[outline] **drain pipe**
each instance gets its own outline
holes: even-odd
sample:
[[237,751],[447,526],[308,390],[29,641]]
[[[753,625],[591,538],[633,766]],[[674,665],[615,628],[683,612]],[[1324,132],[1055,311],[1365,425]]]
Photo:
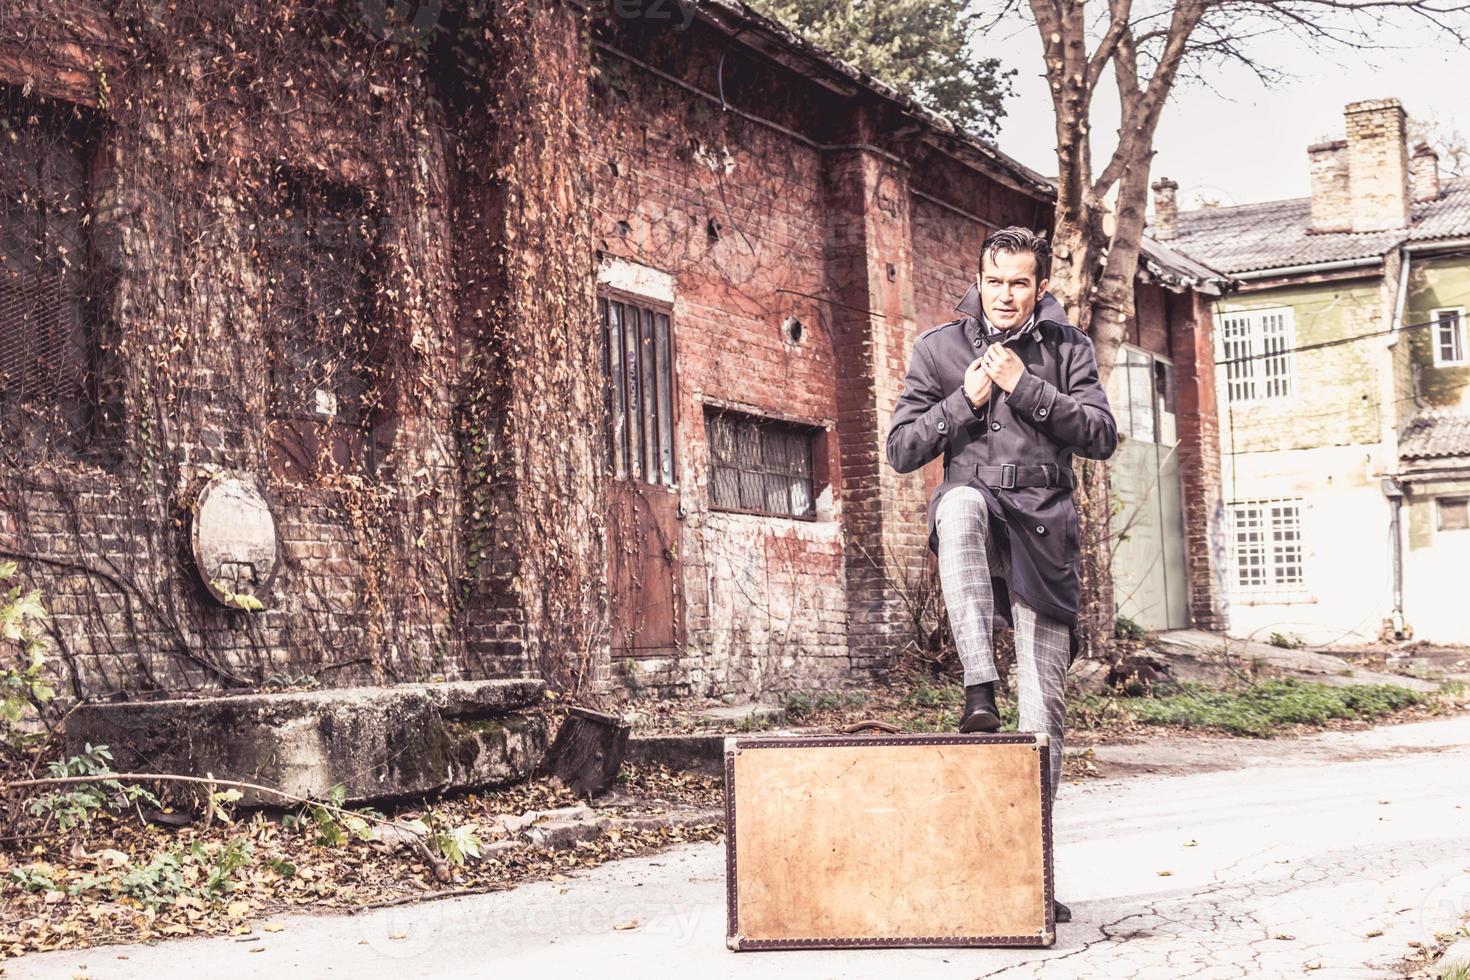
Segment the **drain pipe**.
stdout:
[[1404,490],[1396,475],[1399,471],[1396,391],[1393,385],[1395,349],[1399,341],[1406,307],[1411,259],[1407,248],[1400,247],[1400,267],[1390,332],[1385,344],[1387,378],[1384,387],[1387,393],[1381,433],[1387,472],[1393,474],[1382,479],[1381,488],[1390,505],[1389,531],[1391,536],[1393,605],[1389,626],[1395,640],[1405,640],[1409,634],[1404,615],[1402,512]]
[[1381,480],[1382,491],[1389,502],[1390,510],[1389,530],[1392,549],[1393,605],[1389,626],[1394,640],[1400,641],[1408,638],[1403,609],[1403,567],[1401,521],[1403,489],[1394,478],[1386,477]]

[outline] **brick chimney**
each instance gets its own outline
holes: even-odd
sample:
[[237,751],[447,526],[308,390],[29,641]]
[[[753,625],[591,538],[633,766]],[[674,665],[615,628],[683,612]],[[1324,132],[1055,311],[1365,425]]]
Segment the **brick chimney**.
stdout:
[[1311,230],[1317,232],[1347,231],[1352,229],[1352,200],[1349,181],[1347,140],[1338,140],[1308,146],[1311,189]]
[[1390,98],[1352,103],[1344,108],[1348,149],[1348,171],[1352,203],[1352,230],[1360,232],[1403,227],[1408,224],[1410,213],[1409,177],[1405,112],[1397,99]]
[[1421,143],[1416,147],[1410,162],[1410,181],[1414,201],[1419,202],[1437,200],[1440,193],[1437,152],[1426,143]]
[[1152,184],[1154,210],[1153,227],[1153,237],[1159,240],[1176,238],[1178,213],[1176,196],[1178,187],[1177,182],[1164,176]]

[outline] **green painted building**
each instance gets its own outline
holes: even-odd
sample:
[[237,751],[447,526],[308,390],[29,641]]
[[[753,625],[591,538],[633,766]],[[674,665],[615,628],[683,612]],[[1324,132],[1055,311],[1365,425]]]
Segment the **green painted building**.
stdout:
[[1318,643],[1417,638],[1443,642],[1470,641],[1464,570],[1470,566],[1470,456],[1470,178],[1442,179],[1433,148],[1407,146],[1405,112],[1396,99],[1352,103],[1345,108],[1345,137],[1306,148],[1312,194],[1307,198],[1176,212],[1171,181],[1157,183],[1153,235],[1236,279],[1240,287],[1215,303],[1215,337],[1230,632],[1268,640],[1273,632]]

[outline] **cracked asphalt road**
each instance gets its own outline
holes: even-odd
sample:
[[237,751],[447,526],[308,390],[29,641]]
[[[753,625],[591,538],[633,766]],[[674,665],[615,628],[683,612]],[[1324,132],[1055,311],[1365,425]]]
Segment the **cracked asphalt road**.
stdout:
[[[296,976],[489,977],[522,970],[535,976],[804,978],[809,977],[1085,977],[1090,978],[1387,977],[1413,941],[1432,942],[1433,932],[1452,929],[1470,906],[1470,715],[1441,720],[1273,742],[1221,742],[1213,770],[1067,783],[1059,797],[1056,817],[1058,894],[1073,907],[1074,922],[1059,926],[1057,946],[1048,950],[920,949],[732,953],[724,947],[723,844],[698,844],[587,870],[562,883],[540,882],[511,891],[347,916],[282,918],[286,929],[247,941],[208,939],[48,954],[7,962],[8,978],[140,978],[228,976],[235,980]],[[1169,742],[1161,740],[1133,748],[1131,755],[1169,760]]]

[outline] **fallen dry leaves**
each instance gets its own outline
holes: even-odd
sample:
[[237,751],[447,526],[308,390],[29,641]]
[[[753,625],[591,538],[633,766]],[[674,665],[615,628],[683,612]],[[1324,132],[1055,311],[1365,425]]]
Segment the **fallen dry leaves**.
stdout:
[[[350,911],[372,906],[417,901],[447,894],[506,889],[533,879],[563,880],[571,871],[689,841],[717,839],[723,830],[717,823],[639,828],[623,826],[560,850],[533,845],[518,835],[522,814],[585,804],[556,780],[536,779],[499,790],[437,800],[432,806],[433,817],[446,825],[476,824],[483,844],[503,842],[480,860],[452,868],[449,882],[439,883],[423,857],[385,843],[356,840],[330,846],[318,844],[314,826],[284,827],[279,811],[173,828],[141,823],[133,815],[98,816],[89,828],[53,834],[15,850],[0,850],[0,959],[40,951],[196,935],[249,936],[288,928],[276,919],[287,913]],[[196,841],[212,848],[249,839],[254,857],[234,875],[235,887],[216,900],[185,893],[154,907],[130,897],[99,899],[95,890],[68,894],[89,877],[145,866],[159,853],[188,850]],[[625,777],[614,792],[590,804],[600,814],[644,816],[718,808],[724,799],[720,781],[656,766],[624,765]],[[42,870],[56,887],[27,891],[11,873]],[[425,816],[428,808],[406,806],[386,815],[402,821]],[[181,874],[200,883],[208,869],[185,861]]]

